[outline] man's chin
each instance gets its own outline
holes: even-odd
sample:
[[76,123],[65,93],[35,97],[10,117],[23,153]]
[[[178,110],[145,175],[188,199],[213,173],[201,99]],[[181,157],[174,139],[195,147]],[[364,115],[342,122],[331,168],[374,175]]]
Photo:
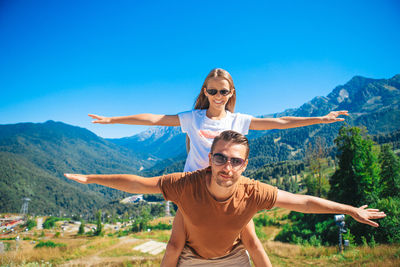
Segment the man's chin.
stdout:
[[221,178],[219,179],[217,179],[216,182],[219,186],[224,187],[229,187],[233,185],[233,181],[231,180],[229,180]]

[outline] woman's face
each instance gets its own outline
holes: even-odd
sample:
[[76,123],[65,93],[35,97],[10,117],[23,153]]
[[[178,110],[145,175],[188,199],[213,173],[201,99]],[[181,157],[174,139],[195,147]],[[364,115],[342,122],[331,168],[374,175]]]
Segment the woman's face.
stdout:
[[[230,87],[230,85],[228,81],[222,78],[212,78],[208,80],[207,84],[207,88],[204,88],[204,93],[208,99],[210,104],[210,108],[221,109],[225,109],[225,107],[228,101],[232,95],[233,91]],[[217,90],[217,92],[215,95],[211,95],[206,89],[210,90],[214,89],[214,91]],[[227,91],[229,91],[228,95],[223,95],[223,93]]]

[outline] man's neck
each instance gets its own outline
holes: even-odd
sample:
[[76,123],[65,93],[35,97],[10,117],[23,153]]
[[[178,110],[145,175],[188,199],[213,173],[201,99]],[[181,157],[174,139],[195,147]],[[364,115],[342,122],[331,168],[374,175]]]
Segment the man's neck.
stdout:
[[235,184],[229,187],[224,187],[220,186],[212,181],[211,177],[212,173],[208,173],[207,176],[207,181],[206,185],[209,192],[213,197],[216,200],[221,202],[226,200],[230,198],[236,190],[237,186],[237,184]]

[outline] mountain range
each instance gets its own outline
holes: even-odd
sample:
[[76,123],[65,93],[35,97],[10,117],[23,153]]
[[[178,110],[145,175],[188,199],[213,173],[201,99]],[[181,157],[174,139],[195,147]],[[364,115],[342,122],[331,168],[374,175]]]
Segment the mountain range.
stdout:
[[[328,96],[318,96],[296,109],[289,109],[279,113],[263,115],[259,117],[274,117],[293,116],[304,117],[325,115],[334,110],[348,110],[350,115],[345,118],[347,124],[366,127],[370,134],[388,133],[400,129],[400,73],[389,79],[373,79],[356,76],[344,85],[338,85]],[[250,163],[249,168],[254,168],[268,163],[285,160],[297,160],[303,158],[307,145],[314,143],[316,138],[322,138],[327,146],[332,146],[338,131],[344,123],[335,123],[333,124],[323,124],[285,130],[251,131],[248,136],[250,140]],[[108,139],[108,140],[124,147],[141,153],[148,158],[158,158],[162,160],[149,170],[151,174],[162,174],[165,167],[170,171],[179,171],[186,156],[185,143],[185,136],[178,127],[154,127],[131,137],[119,139]]]
[[[91,210],[100,208],[108,203],[127,196],[127,194],[100,186],[92,185],[82,185],[65,179],[62,174],[66,172],[81,173],[139,173],[145,175],[156,175],[182,170],[186,155],[185,144],[185,135],[181,133],[179,127],[153,127],[146,131],[133,136],[119,139],[104,139],[85,129],[60,122],[48,121],[44,123],[22,123],[6,125],[0,125],[0,212],[18,212],[22,204],[22,198],[27,197],[31,198],[30,209],[33,213],[56,214],[60,211],[85,213]],[[295,109],[289,109],[279,113],[263,115],[259,117],[303,116],[322,116],[333,110],[349,110],[350,116],[345,118],[347,124],[366,127],[371,134],[385,134],[400,129],[400,74],[388,79],[373,79],[355,76],[348,83],[335,87],[331,93],[324,97],[319,96]],[[327,147],[331,147],[339,129],[344,123],[316,125],[286,130],[250,131],[249,136],[251,153],[248,169],[252,170],[273,162],[288,160],[298,160],[303,158],[308,145],[314,143],[317,138],[323,139]]]

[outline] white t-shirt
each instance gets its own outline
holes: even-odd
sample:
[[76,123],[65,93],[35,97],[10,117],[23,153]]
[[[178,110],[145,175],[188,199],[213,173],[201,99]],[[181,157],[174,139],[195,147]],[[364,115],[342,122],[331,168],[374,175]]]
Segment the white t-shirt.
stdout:
[[184,172],[193,171],[200,169],[205,168],[209,165],[208,155],[214,138],[222,132],[226,130],[233,130],[242,134],[247,135],[251,122],[252,116],[238,113],[233,113],[226,111],[226,116],[219,120],[212,120],[206,116],[206,109],[200,110],[194,110],[183,112],[178,114],[182,131],[182,132],[187,133],[190,139],[190,150],[185,163]]

